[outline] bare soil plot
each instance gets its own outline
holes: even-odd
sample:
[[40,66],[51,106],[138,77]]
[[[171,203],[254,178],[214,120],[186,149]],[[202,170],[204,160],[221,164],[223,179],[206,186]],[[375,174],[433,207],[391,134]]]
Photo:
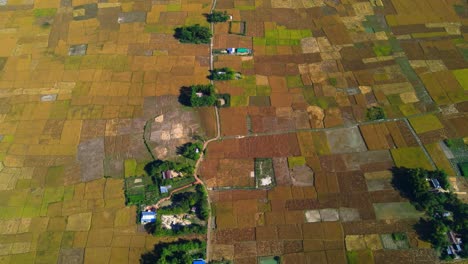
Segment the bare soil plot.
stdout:
[[341,153],[358,152],[367,151],[366,147],[359,131],[357,128],[345,128],[343,129],[339,129],[325,132],[331,149],[333,153]]

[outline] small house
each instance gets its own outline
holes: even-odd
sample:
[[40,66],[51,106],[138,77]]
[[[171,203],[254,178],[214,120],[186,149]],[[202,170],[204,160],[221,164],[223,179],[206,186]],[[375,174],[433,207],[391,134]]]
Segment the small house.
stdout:
[[176,177],[180,177],[183,176],[182,173],[176,171],[170,170],[166,170],[168,171],[164,171],[160,174],[162,174],[162,178],[165,179],[172,179]]
[[143,211],[141,217],[141,224],[154,223],[156,220],[156,212],[150,211]]
[[197,91],[196,96],[200,98],[201,97],[203,97],[203,93],[199,92],[198,93]]
[[193,260],[192,264],[206,264],[205,260],[201,259],[196,259],[198,260]]
[[433,188],[437,189],[441,188],[441,186],[438,180],[433,178],[431,178],[430,181],[433,187]]
[[164,186],[160,186],[160,192],[161,194],[166,193],[168,193],[170,188],[172,188],[172,187],[171,185],[168,185]]
[[226,50],[228,54],[234,54],[236,51],[236,49],[234,48],[227,48]]
[[453,231],[449,231],[448,233],[448,237],[450,242],[455,245],[460,245],[462,241],[461,240],[461,239],[457,237],[455,233]]
[[171,170],[166,170],[168,171],[163,171],[162,174],[162,178],[165,179],[172,179],[172,175]]

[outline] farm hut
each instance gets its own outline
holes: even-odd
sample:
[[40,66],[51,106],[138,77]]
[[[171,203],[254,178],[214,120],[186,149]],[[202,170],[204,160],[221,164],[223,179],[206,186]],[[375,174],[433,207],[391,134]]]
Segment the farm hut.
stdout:
[[192,264],[206,264],[205,260],[199,259],[195,260],[193,260]]
[[160,193],[168,193],[170,188],[173,186],[169,185],[166,185],[168,186],[160,186]]
[[235,48],[227,48],[226,50],[228,54],[234,54],[236,50]]
[[246,54],[250,54],[250,49],[246,48],[237,48],[236,51],[237,54],[242,55]]
[[156,221],[156,212],[150,211],[143,211],[141,217],[141,223],[143,224],[152,223]]

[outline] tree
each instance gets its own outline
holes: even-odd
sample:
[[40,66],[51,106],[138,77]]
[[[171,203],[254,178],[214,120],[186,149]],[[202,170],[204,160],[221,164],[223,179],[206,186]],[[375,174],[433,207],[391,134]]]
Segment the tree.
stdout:
[[190,26],[186,26],[180,27],[175,29],[175,32],[174,37],[178,39],[181,43],[206,44],[210,43],[210,40],[212,36],[212,34],[209,28],[207,27],[200,26],[201,25],[197,24]]
[[386,117],[385,113],[383,108],[374,106],[372,107],[367,109],[367,114],[366,112],[367,119],[371,121],[385,119]]
[[215,23],[224,22],[228,21],[230,17],[225,10],[224,12],[218,11],[213,11],[212,13],[207,15],[207,21],[211,23]]
[[154,246],[153,251],[146,253],[141,256],[140,263],[147,264],[182,264],[191,263],[195,259],[204,258],[206,249],[206,243],[199,240],[178,240],[178,241],[167,243],[160,243]]
[[226,67],[222,67],[224,68],[214,69],[211,71],[210,79],[215,80],[232,80],[236,78],[236,73],[233,69]]
[[195,143],[189,142],[180,147],[180,154],[185,157],[192,160],[197,161],[200,157],[201,152],[203,148],[203,144],[200,142],[193,142]]
[[165,160],[166,161],[160,160],[159,159],[148,163],[148,164],[145,165],[145,168],[144,168],[148,175],[151,176],[159,175],[162,173],[161,172],[174,169],[176,165],[174,162]]
[[213,85],[209,84],[210,85],[195,85],[191,86],[191,93],[190,102],[192,107],[212,106],[215,104],[216,100],[216,96]]
[[432,244],[434,248],[439,249],[443,249],[447,247],[449,243],[447,237],[448,227],[444,224],[442,220],[433,218],[425,219],[421,218],[419,222],[414,226],[419,236],[424,240],[428,241]]

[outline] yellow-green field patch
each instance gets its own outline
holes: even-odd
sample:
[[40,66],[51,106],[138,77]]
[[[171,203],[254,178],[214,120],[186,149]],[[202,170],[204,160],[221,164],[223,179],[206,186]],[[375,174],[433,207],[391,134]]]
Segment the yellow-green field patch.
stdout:
[[416,219],[422,216],[425,213],[415,209],[413,205],[408,202],[395,202],[391,203],[374,203],[373,205],[377,220],[390,220],[411,219]]
[[125,173],[125,177],[127,177],[136,176],[137,162],[135,159],[126,159],[124,163]]
[[443,125],[435,115],[429,114],[430,115],[426,115],[414,117],[409,119],[411,125],[418,134],[419,134],[430,131],[441,129],[443,128]]
[[301,166],[306,164],[306,160],[305,157],[301,156],[296,156],[298,157],[288,157],[288,164],[289,168],[293,168],[297,166]]
[[440,143],[435,143],[431,144],[425,145],[426,148],[432,158],[438,169],[443,170],[449,175],[456,175],[449,161],[446,157],[444,153],[439,144]]
[[410,147],[406,148],[391,149],[391,153],[396,166],[402,167],[413,168],[422,168],[426,169],[431,170],[433,169],[430,163],[422,150],[418,147]]
[[454,70],[453,73],[455,77],[459,83],[463,88],[465,91],[468,90],[468,68],[464,69]]

